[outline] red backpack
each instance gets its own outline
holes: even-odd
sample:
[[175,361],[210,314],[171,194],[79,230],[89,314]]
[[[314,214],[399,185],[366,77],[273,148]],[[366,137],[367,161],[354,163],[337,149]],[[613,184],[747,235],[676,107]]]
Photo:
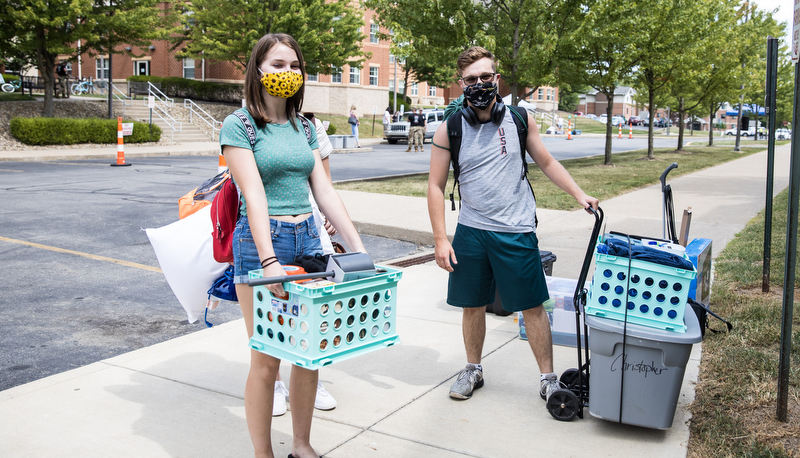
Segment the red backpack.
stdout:
[[232,179],[229,176],[222,185],[215,196],[211,205],[211,216],[213,227],[212,237],[213,241],[213,252],[215,260],[221,263],[233,263],[232,238],[238,219],[240,202],[238,190]]

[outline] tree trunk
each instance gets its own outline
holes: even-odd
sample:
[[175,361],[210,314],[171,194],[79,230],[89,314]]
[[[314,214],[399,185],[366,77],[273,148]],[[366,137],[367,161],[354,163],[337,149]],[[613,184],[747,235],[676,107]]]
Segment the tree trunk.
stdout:
[[716,103],[712,101],[709,108],[710,108],[709,125],[709,139],[708,146],[713,146],[713,135],[714,123],[715,107]]
[[649,112],[648,133],[648,144],[647,157],[651,160],[655,159],[654,156],[654,130],[653,126],[655,110],[655,103],[654,101],[655,97],[654,90],[652,84],[648,84],[648,108]]
[[612,124],[613,110],[613,103],[615,87],[611,87],[610,92],[604,92],[607,98],[607,106],[606,139],[604,157],[604,165],[613,165],[612,160],[612,142],[613,128]]
[[685,112],[684,111],[685,107],[684,100],[681,96],[679,99],[678,122],[679,134],[677,146],[677,151],[683,151],[683,144],[684,132],[685,126],[683,121]]
[[37,66],[42,78],[44,82],[44,91],[45,95],[42,113],[42,117],[53,118],[54,98],[55,66],[56,55],[48,52],[44,45],[44,30],[35,32],[41,37],[39,48],[37,51]]

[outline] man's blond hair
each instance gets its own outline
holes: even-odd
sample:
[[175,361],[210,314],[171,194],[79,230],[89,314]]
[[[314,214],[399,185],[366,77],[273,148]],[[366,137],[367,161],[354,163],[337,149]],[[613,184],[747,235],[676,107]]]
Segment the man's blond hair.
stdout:
[[478,46],[473,46],[461,53],[457,61],[457,69],[460,77],[462,75],[465,68],[477,61],[484,58],[489,58],[492,62],[492,68],[494,72],[496,69],[493,54],[485,48]]

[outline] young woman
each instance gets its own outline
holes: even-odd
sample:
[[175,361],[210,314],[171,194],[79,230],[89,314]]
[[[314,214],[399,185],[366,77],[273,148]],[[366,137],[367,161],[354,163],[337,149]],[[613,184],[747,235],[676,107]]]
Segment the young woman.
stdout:
[[355,105],[351,105],[351,109],[349,115],[350,119],[355,118],[356,122],[355,124],[351,124],[351,135],[355,136],[355,140],[357,148],[361,148],[359,137],[359,132],[358,127],[360,123],[357,114]]
[[[236,288],[249,337],[253,335],[253,293],[246,283],[249,270],[263,268],[265,278],[284,275],[282,265],[292,262],[297,255],[314,254],[322,251],[308,196],[308,182],[322,211],[340,232],[346,244],[354,251],[366,251],[340,199],[334,190],[321,164],[315,130],[311,129],[310,143],[297,116],[303,104],[305,72],[302,53],[294,38],[285,34],[268,34],[261,38],[253,49],[245,74],[245,92],[246,108],[238,110],[250,120],[251,130],[234,114],[227,117],[220,133],[220,142],[225,159],[242,194],[241,216],[234,233],[233,250]],[[280,363],[279,359],[251,350],[250,368],[245,388],[245,409],[248,427],[257,457],[273,457],[271,442],[271,427],[274,386]],[[293,439],[291,457],[318,457],[310,443],[310,431],[318,380],[318,372],[292,366],[289,395],[292,408]],[[283,296],[285,292],[281,284],[272,284],[267,287],[274,296]],[[249,134],[255,137],[255,147],[251,149]]]

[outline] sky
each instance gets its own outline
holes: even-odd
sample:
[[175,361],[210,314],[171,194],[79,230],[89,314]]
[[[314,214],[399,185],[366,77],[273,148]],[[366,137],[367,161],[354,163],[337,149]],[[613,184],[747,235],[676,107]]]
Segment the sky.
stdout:
[[793,14],[794,0],[754,0],[755,2],[761,10],[773,10],[779,7],[779,11],[772,16],[779,22],[785,22],[788,24],[787,33],[784,38],[787,48],[789,48],[791,44],[790,32],[793,24]]

